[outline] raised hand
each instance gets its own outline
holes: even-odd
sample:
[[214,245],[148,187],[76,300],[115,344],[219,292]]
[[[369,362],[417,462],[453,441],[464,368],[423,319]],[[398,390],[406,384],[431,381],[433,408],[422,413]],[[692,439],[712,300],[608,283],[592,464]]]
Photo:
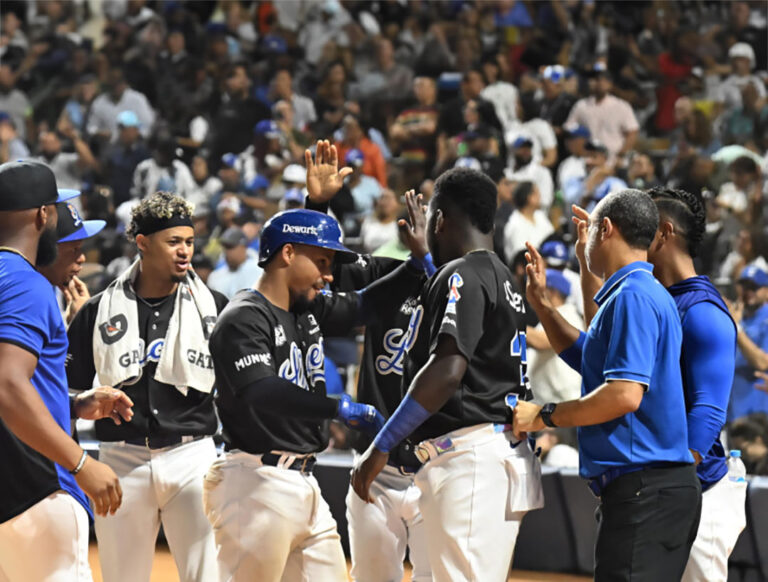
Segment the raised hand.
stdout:
[[338,191],[342,187],[344,179],[354,171],[350,168],[346,167],[339,170],[338,165],[338,152],[336,146],[331,144],[328,140],[318,140],[316,147],[315,159],[313,161],[311,151],[305,149],[306,183],[309,199],[316,203],[323,203],[329,201]]
[[384,426],[385,420],[381,414],[374,406],[370,405],[353,402],[351,398],[348,394],[343,394],[339,402],[337,416],[347,427],[362,430],[374,436]]
[[423,259],[429,251],[426,240],[426,208],[423,204],[423,195],[420,193],[416,195],[415,190],[410,190],[405,193],[405,199],[406,205],[409,215],[409,221],[402,219],[398,221],[398,225],[406,245],[414,256],[419,259]]
[[535,310],[552,307],[546,289],[546,266],[543,259],[535,247],[526,241],[527,251],[525,255],[527,263],[526,266],[526,296],[529,303]]
[[67,286],[61,287],[62,292],[64,296],[66,305],[65,312],[65,320],[67,324],[71,323],[77,313],[91,297],[87,287],[77,276],[74,276]]
[[573,215],[572,220],[577,228],[577,241],[575,245],[575,254],[582,268],[586,268],[586,252],[587,234],[589,222],[589,213],[584,209],[574,204],[572,208]]

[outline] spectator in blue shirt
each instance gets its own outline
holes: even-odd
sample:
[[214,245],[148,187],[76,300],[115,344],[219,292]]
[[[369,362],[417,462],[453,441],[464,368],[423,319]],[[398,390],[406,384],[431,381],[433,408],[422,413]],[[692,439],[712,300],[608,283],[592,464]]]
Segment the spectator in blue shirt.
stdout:
[[736,363],[731,399],[728,409],[728,422],[752,413],[768,411],[768,393],[756,387],[755,371],[768,371],[768,306],[766,293],[768,286],[768,273],[755,266],[748,266],[742,270],[737,283],[738,301],[730,306],[732,315],[738,325]]
[[529,255],[527,297],[542,323],[553,348],[582,375],[582,399],[540,406],[529,402],[519,402],[514,414],[515,433],[540,430],[547,426],[579,427],[580,472],[601,500],[595,556],[595,581],[652,581],[681,579],[697,529],[701,507],[701,489],[688,445],[685,403],[680,365],[682,330],[674,300],[652,275],[653,266],[645,261],[660,220],[656,206],[646,193],[629,189],[605,196],[588,217],[582,209],[574,208],[579,226],[579,240],[589,272],[605,281],[595,297],[598,307],[586,334],[569,325],[554,308],[546,290],[545,263],[534,247],[528,244]]
[[239,290],[249,288],[259,279],[263,271],[258,265],[257,256],[248,247],[249,241],[241,228],[231,227],[222,234],[220,241],[224,251],[225,263],[214,270],[210,275],[207,281],[209,288],[219,292],[229,298],[233,297]]
[[697,473],[703,489],[701,521],[683,578],[683,582],[708,582],[728,579],[728,558],[746,524],[745,508],[746,482],[735,482],[727,478],[726,454],[719,437],[724,425],[734,375],[736,344],[736,327],[720,294],[707,277],[697,276],[693,261],[705,232],[706,214],[702,201],[698,196],[682,190],[667,188],[654,188],[648,192],[656,203],[660,216],[659,231],[649,251],[649,260],[654,266],[654,274],[672,295],[681,318],[683,334],[681,363],[687,413],[688,445],[697,463]]

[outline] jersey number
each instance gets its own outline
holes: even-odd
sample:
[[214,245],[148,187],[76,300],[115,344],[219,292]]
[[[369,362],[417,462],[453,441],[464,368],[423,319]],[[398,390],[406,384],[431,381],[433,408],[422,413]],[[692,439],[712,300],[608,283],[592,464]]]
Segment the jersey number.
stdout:
[[526,374],[527,368],[527,352],[526,333],[517,331],[516,332],[510,344],[510,348],[511,356],[520,358],[519,375],[519,385],[524,387],[527,389],[529,385],[529,380]]

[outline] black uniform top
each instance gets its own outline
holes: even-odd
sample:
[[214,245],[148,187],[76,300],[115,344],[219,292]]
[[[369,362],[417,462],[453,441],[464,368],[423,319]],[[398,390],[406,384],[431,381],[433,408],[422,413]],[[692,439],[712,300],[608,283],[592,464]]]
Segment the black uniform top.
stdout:
[[[120,355],[119,360],[127,366],[132,360],[139,359],[143,364],[143,373],[135,383],[120,387],[133,401],[133,419],[116,426],[111,419],[96,420],[95,429],[97,438],[102,441],[120,441],[155,436],[213,435],[217,429],[217,421],[213,404],[213,391],[207,394],[190,388],[186,396],[171,385],[156,381],[154,377],[175,301],[175,293],[164,298],[151,299],[137,298],[139,334],[146,347],[143,354],[136,350]],[[92,297],[77,314],[68,330],[69,350],[67,357],[67,375],[70,388],[78,390],[90,389],[96,373],[93,354],[93,333],[99,305],[103,292]],[[219,313],[227,303],[226,296],[211,290]],[[201,361],[201,365],[212,368],[212,361]]]
[[319,295],[307,311],[299,315],[277,307],[256,290],[243,290],[236,294],[222,313],[212,333],[210,347],[216,373],[218,389],[216,400],[227,450],[238,449],[254,454],[280,450],[302,453],[320,452],[327,447],[329,419],[321,422],[266,413],[247,404],[239,395],[242,390],[260,379],[276,375],[312,392],[326,395],[322,333],[341,333],[357,322],[359,309],[357,294],[333,293]]
[[454,338],[459,350],[468,359],[468,366],[459,388],[443,407],[416,430],[412,436],[414,442],[436,437],[463,427],[486,423],[509,423],[512,416],[504,401],[507,393],[517,393],[523,400],[531,397],[526,375],[524,303],[509,271],[494,253],[484,250],[472,252],[441,267],[427,283],[421,299],[424,311],[421,327],[414,345],[408,353],[404,374],[405,386],[409,384],[437,347],[439,335],[446,334]]
[[[424,275],[411,281],[407,288],[407,297],[386,297],[376,305],[377,320],[365,326],[364,349],[359,371],[357,401],[373,405],[386,417],[392,416],[408,388],[402,384],[403,368],[407,352],[415,340],[424,309],[419,305],[418,298],[426,279]],[[402,262],[394,259],[360,255],[357,262],[338,265],[334,273],[333,288],[342,291],[363,288],[385,275]],[[412,444],[406,440],[390,452],[390,461],[397,465],[418,466],[418,462],[412,451]],[[365,452],[373,438],[362,432],[356,431],[351,434],[351,444],[359,452]]]

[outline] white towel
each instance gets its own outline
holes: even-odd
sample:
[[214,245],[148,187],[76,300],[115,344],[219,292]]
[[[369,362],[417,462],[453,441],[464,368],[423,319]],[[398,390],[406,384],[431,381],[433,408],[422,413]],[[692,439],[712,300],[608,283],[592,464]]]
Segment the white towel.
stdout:
[[[170,319],[163,348],[160,355],[154,378],[159,382],[172,385],[185,395],[190,388],[209,394],[213,388],[215,377],[208,345],[208,339],[216,321],[217,311],[213,295],[194,272],[190,269],[185,280],[180,283],[174,301],[174,309]],[[133,285],[139,272],[139,259],[106,288],[99,304],[93,335],[94,361],[100,384],[118,387],[134,383],[141,377],[145,352],[144,340],[139,336],[137,300]],[[189,357],[193,352],[195,357]]]

